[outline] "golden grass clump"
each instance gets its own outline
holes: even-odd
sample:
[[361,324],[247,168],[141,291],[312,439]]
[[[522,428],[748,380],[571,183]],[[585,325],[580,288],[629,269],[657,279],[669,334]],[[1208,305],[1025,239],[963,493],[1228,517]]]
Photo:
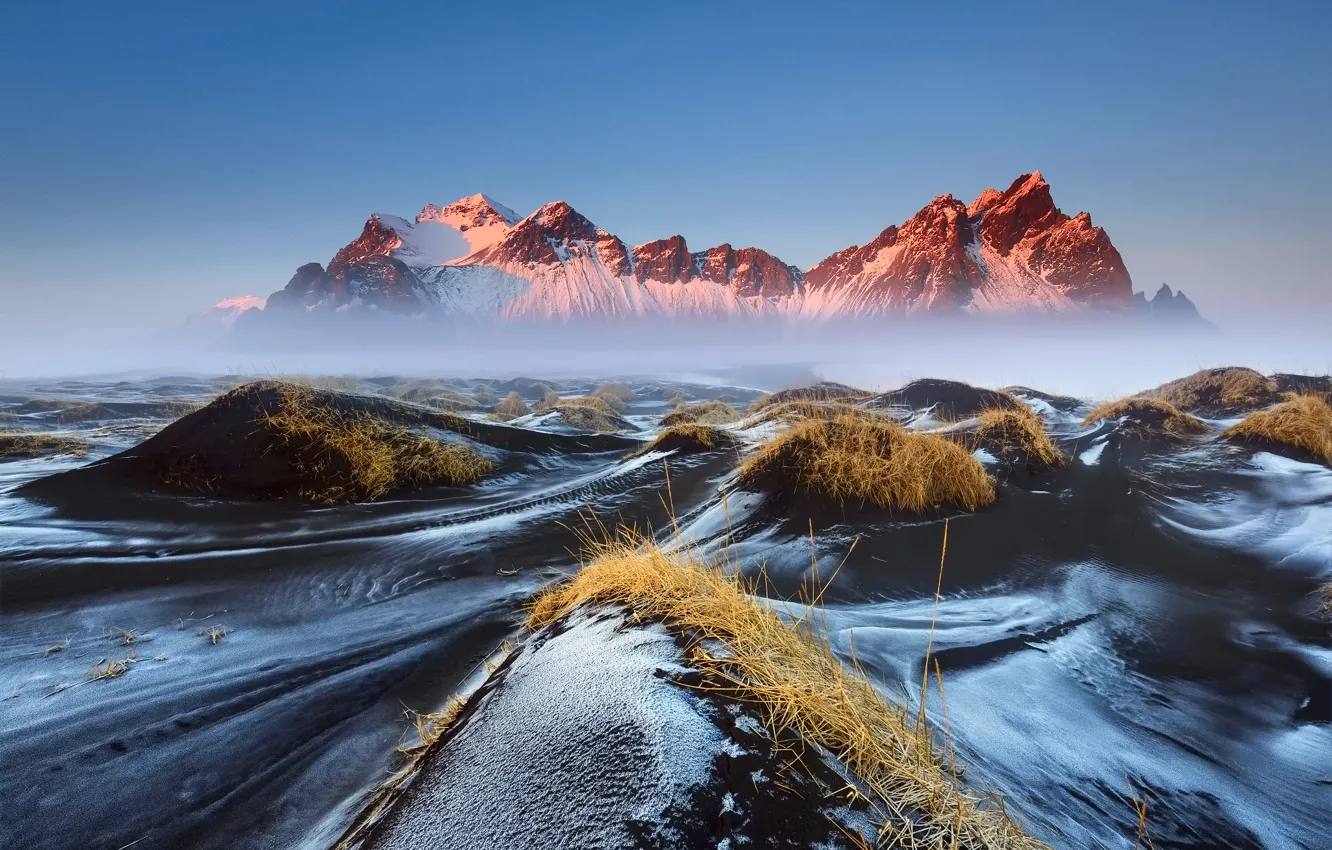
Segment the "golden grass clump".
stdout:
[[872,397],[872,393],[846,385],[827,381],[805,386],[785,389],[771,394],[761,396],[750,403],[746,412],[750,415],[756,414],[770,406],[795,402],[839,402],[848,404]]
[[603,382],[596,387],[592,394],[594,396],[606,398],[613,398],[623,403],[627,403],[635,398],[635,394],[633,390],[624,384],[612,382]]
[[797,400],[778,403],[764,406],[756,413],[751,414],[739,427],[750,428],[760,424],[777,421],[796,422],[812,419],[830,421],[846,417],[858,417],[872,419],[883,418],[878,414],[846,402]]
[[1173,436],[1206,433],[1209,427],[1198,418],[1182,411],[1169,402],[1160,399],[1147,397],[1129,397],[1099,405],[1086,415],[1082,423],[1084,427],[1098,421],[1131,417],[1140,428]]
[[1327,399],[1319,395],[1299,395],[1270,409],[1252,413],[1240,422],[1224,431],[1221,436],[1246,441],[1273,443],[1297,447],[1321,458],[1325,463],[1332,464],[1332,407]]
[[1000,455],[1025,454],[1029,466],[1060,466],[1066,459],[1046,432],[1041,418],[1025,404],[1021,410],[993,408],[983,411],[977,418],[978,424],[972,436],[977,445]]
[[464,445],[437,440],[365,413],[349,414],[330,404],[321,404],[309,389],[290,385],[278,385],[276,410],[263,412],[258,422],[282,444],[292,449],[292,465],[311,480],[312,486],[300,494],[314,501],[333,503],[378,499],[397,489],[435,484],[472,484],[493,471],[493,462]]
[[840,502],[849,500],[895,510],[924,513],[950,505],[973,511],[994,502],[996,488],[982,466],[961,444],[943,436],[912,432],[890,421],[867,417],[845,416],[833,420],[811,419],[797,425],[770,441],[740,467],[739,485],[758,490],[778,490],[790,487],[820,494]]
[[516,392],[510,392],[496,407],[496,413],[502,417],[510,419],[524,416],[530,412],[528,407],[521,395]]
[[736,441],[729,433],[714,427],[692,423],[680,423],[662,431],[655,439],[633,452],[625,456],[626,460],[654,451],[675,451],[683,453],[709,451],[723,447],[735,446]]
[[81,457],[88,453],[88,444],[80,439],[55,434],[28,432],[0,432],[0,460],[11,460],[33,458],[55,455],[71,455]]
[[602,397],[593,396],[559,398],[553,406],[557,408],[568,407],[588,407],[607,414],[617,414],[617,410]]
[[791,621],[754,597],[754,589],[716,562],[704,563],[687,551],[666,552],[630,536],[595,547],[591,561],[568,580],[541,593],[528,612],[527,626],[534,630],[550,624],[584,604],[621,605],[640,618],[662,621],[691,640],[686,659],[704,675],[700,687],[753,706],[775,737],[786,733],[830,751],[845,765],[865,796],[880,830],[875,846],[951,850],[1048,850],[1044,844],[1025,835],[1000,807],[988,806],[961,786],[947,756],[936,748],[929,725],[902,706],[887,700],[861,672],[846,667],[806,619]]
[[724,424],[736,421],[739,417],[738,412],[728,404],[718,401],[708,401],[699,404],[681,407],[666,415],[661,419],[661,424],[667,427],[685,423]]
[[1280,396],[1276,382],[1253,369],[1241,367],[1225,367],[1213,369],[1204,369],[1186,377],[1172,381],[1138,395],[1162,400],[1184,411],[1203,409],[1218,412],[1267,406],[1279,400]]

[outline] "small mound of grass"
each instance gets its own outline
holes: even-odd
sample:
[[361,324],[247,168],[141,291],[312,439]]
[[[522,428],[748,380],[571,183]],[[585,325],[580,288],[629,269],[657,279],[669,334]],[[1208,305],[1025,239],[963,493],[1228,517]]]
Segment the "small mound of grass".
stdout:
[[848,500],[894,510],[924,513],[954,505],[971,511],[991,504],[995,498],[995,486],[980,463],[960,444],[942,436],[912,432],[890,421],[848,416],[830,420],[810,419],[777,436],[744,463],[739,472],[739,484],[747,489],[780,491],[793,488],[822,495],[841,503]]
[[890,408],[903,408],[914,411],[935,409],[940,419],[966,419],[991,409],[1020,410],[1028,406],[1010,392],[979,387],[961,381],[926,378],[914,380],[899,388],[873,397],[865,406],[873,409]]
[[1046,432],[1043,421],[1034,411],[1024,406],[1023,410],[1003,409],[990,409],[981,413],[972,436],[977,446],[983,448],[1000,457],[1024,457],[1028,467],[1052,467],[1061,465],[1065,459]]
[[663,416],[661,424],[668,427],[688,423],[715,424],[724,424],[735,421],[739,418],[738,412],[728,404],[718,401],[709,401],[695,405],[683,407]]
[[596,387],[592,394],[593,396],[616,399],[622,403],[627,403],[631,401],[636,397],[634,391],[624,384],[612,382],[603,382]]
[[364,413],[349,415],[333,406],[318,404],[316,396],[302,387],[279,387],[277,410],[265,413],[257,423],[268,429],[280,444],[293,451],[291,457],[299,471],[311,477],[313,486],[302,494],[315,501],[333,503],[379,499],[394,490],[433,484],[471,484],[493,471],[493,462],[463,445],[439,441]]
[[862,673],[843,664],[807,619],[791,621],[753,596],[755,590],[717,562],[700,562],[688,551],[667,552],[628,536],[595,548],[589,563],[567,580],[541,593],[528,612],[527,627],[535,630],[559,620],[584,604],[622,606],[638,617],[662,622],[688,639],[687,661],[703,674],[702,688],[752,706],[775,736],[781,732],[826,749],[841,761],[866,797],[885,846],[938,850],[956,848],[999,850],[1047,850],[1046,845],[1025,835],[1007,816],[1002,806],[988,806],[961,786],[945,752],[935,746],[929,726],[904,707],[887,700]]
[[600,433],[611,433],[637,429],[613,411],[593,404],[560,404],[555,408],[566,425],[578,429]]
[[1223,432],[1223,437],[1250,442],[1275,444],[1295,447],[1318,457],[1325,463],[1332,464],[1332,408],[1327,399],[1316,395],[1299,395],[1270,409],[1252,413],[1240,422]]
[[[260,497],[289,496],[326,504],[377,500],[396,490],[435,484],[471,484],[493,471],[493,462],[465,445],[438,440],[355,407],[341,405],[336,395],[304,386],[280,382],[261,382],[242,386],[218,398],[188,423],[203,452],[194,455],[178,449],[155,460],[157,478],[166,484],[204,492],[230,492]],[[228,429],[237,416],[251,417],[247,432],[238,434]],[[207,442],[218,440],[231,433],[227,443]]]
[[10,460],[27,459],[57,455],[85,456],[88,451],[88,444],[82,440],[62,435],[27,432],[0,432],[0,460]]
[[1134,429],[1149,434],[1158,434],[1175,437],[1208,432],[1208,426],[1196,417],[1180,410],[1172,404],[1160,399],[1144,397],[1130,397],[1099,405],[1089,412],[1082,422],[1083,427],[1101,420],[1116,420],[1126,418],[1133,423]]
[[529,413],[529,409],[523,397],[518,392],[510,392],[496,407],[496,413],[506,419],[518,418]]
[[762,408],[743,422],[740,427],[750,428],[763,423],[779,421],[795,423],[811,419],[830,421],[848,417],[879,419],[879,415],[848,403],[833,401],[790,401],[766,406]]
[[1275,404],[1281,400],[1281,394],[1275,381],[1250,368],[1240,367],[1224,367],[1202,370],[1183,378],[1169,382],[1139,395],[1164,401],[1183,411],[1217,415],[1247,411]]
[[652,441],[626,456],[626,460],[654,451],[673,451],[682,454],[710,451],[715,449],[736,446],[736,440],[732,435],[718,428],[692,423],[683,423],[672,426],[663,431]]
[[795,402],[835,402],[850,403],[871,397],[873,393],[836,382],[823,381],[814,384],[786,389],[755,399],[746,410],[749,415],[754,415],[770,406]]
[[608,414],[617,414],[618,412],[606,399],[596,396],[575,397],[559,398],[554,405],[555,408],[586,407]]

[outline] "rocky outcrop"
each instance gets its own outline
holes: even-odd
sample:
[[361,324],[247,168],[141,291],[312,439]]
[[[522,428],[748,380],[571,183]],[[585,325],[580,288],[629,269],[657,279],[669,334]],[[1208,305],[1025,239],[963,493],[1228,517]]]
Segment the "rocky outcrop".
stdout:
[[1191,324],[1209,324],[1201,315],[1193,303],[1182,291],[1174,292],[1164,282],[1151,299],[1146,298],[1144,292],[1140,291],[1133,294],[1133,310],[1137,315],[1155,320]]

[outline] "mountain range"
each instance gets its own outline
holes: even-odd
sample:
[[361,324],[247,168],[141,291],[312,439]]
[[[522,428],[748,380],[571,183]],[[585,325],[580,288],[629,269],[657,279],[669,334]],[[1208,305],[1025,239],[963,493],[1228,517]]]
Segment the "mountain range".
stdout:
[[377,312],[463,319],[560,320],[625,317],[781,318],[815,320],[933,314],[1095,313],[1196,318],[1192,302],[1166,288],[1150,301],[1135,292],[1125,263],[1108,236],[1085,211],[1071,217],[1058,208],[1040,171],[1020,176],[1004,190],[987,189],[970,203],[942,194],[901,225],[889,226],[864,245],[851,245],[803,271],[761,248],[724,245],[693,252],[681,235],[632,246],[587,219],[563,201],[551,202],[524,217],[484,195],[474,195],[442,207],[428,204],[413,220],[382,214],[371,215],[359,235],[328,262],[302,265],[284,288],[253,304],[266,315],[339,312]]

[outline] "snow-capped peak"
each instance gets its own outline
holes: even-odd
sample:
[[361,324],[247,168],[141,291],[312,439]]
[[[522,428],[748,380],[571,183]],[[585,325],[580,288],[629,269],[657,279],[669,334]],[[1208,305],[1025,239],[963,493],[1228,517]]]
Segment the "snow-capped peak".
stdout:
[[217,329],[230,329],[243,313],[252,310],[264,310],[268,299],[262,296],[246,295],[222,300],[209,309],[191,316],[188,325],[195,329],[211,327]]
[[290,304],[310,309],[360,303],[384,310],[437,312],[442,315],[517,318],[632,315],[713,316],[779,315],[812,319],[910,314],[924,311],[969,312],[1065,311],[1087,307],[1123,312],[1132,309],[1131,278],[1107,234],[1084,213],[1071,218],[1059,210],[1040,171],[1020,175],[1004,190],[987,189],[969,205],[949,194],[939,195],[903,224],[887,227],[868,243],[838,251],[804,273],[762,249],[722,245],[694,253],[681,235],[629,247],[562,201],[549,202],[523,219],[483,194],[472,195],[443,207],[427,205],[412,223],[393,216],[372,216],[360,237],[337,254],[326,270],[316,264],[302,268],[268,309]]
[[520,218],[514,211],[483,194],[477,193],[441,207],[428,203],[416,217],[416,226],[426,231],[443,226],[449,227],[461,234],[467,245],[467,250],[450,260],[485,249],[497,243]]
[[267,301],[265,296],[247,295],[223,300],[213,306],[212,310],[233,310],[238,313],[251,309],[263,309]]

